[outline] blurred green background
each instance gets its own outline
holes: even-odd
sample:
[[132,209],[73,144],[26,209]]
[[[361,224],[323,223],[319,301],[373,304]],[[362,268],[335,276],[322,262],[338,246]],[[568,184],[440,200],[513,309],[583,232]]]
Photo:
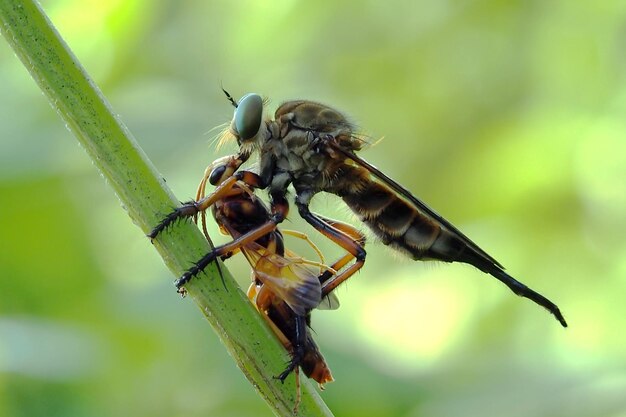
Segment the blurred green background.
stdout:
[[[343,304],[339,310],[314,312],[315,336],[336,377],[322,395],[337,416],[626,416],[626,3],[622,1],[582,2],[431,1],[386,3],[378,1],[137,1],[43,1],[43,8],[181,200],[191,198],[206,164],[234,148],[215,149],[216,127],[230,120],[232,109],[220,90],[220,82],[237,98],[250,90],[270,97],[272,110],[283,100],[306,97],[344,109],[372,140],[384,139],[362,155],[415,193],[504,264],[511,274],[558,303],[571,326],[565,330],[544,310],[511,294],[503,285],[468,266],[414,263],[395,256],[384,246],[371,242],[365,269],[337,292]],[[115,196],[4,41],[0,45],[0,416],[270,416],[270,411],[241,374],[190,300],[181,300],[172,288],[173,278],[140,230],[132,224]],[[336,199],[318,195],[312,208],[327,215],[354,221]],[[250,274],[243,258],[228,261],[232,271],[246,287]],[[293,211],[288,227],[310,232]],[[311,233],[330,258],[340,252]],[[300,241],[288,243],[309,256]]]

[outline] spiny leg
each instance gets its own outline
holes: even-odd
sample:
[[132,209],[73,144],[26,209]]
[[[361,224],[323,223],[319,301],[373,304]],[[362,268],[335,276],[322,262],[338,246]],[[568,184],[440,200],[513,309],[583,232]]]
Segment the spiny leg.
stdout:
[[217,201],[228,196],[228,194],[235,184],[237,180],[235,177],[230,177],[216,188],[213,193],[201,200],[197,201],[191,201],[183,204],[183,206],[177,208],[165,217],[147,236],[152,239],[156,238],[160,233],[170,226],[176,221],[183,218],[192,217],[196,216],[200,212],[205,211]]
[[212,262],[219,257],[226,258],[230,257],[234,252],[238,250],[243,246],[260,238],[274,230],[276,228],[276,224],[272,219],[259,227],[235,239],[229,243],[217,247],[208,253],[197,262],[175,282],[176,287],[179,289],[187,283],[191,279],[198,274]]
[[[240,154],[226,156],[216,160],[207,167],[197,191],[196,197],[196,201],[186,203],[181,207],[176,209],[165,217],[147,236],[153,239],[160,233],[179,219],[189,217],[195,217],[199,212],[203,212],[218,200],[224,198],[226,194],[239,179],[248,180],[249,176],[240,175],[239,173],[235,174],[238,169],[250,156],[245,153],[238,153]],[[212,185],[216,185],[216,189],[208,196],[204,197],[207,179]],[[256,179],[252,179],[252,185],[258,182]]]
[[[335,271],[339,271],[353,259],[356,258],[349,251],[346,254],[330,265],[331,270],[327,270],[319,276],[320,283],[324,284],[331,279],[334,274],[335,276],[332,281],[339,280],[332,288],[325,291],[323,291],[323,296],[329,293],[330,291],[348,278],[344,275],[345,271],[338,275],[331,272]],[[345,223],[316,214],[316,216],[333,227],[349,236],[356,242],[363,247],[364,247],[366,240],[365,235],[352,225]]]
[[320,280],[322,283],[326,282],[322,289],[322,296],[326,295],[339,285],[350,277],[355,273],[364,265],[366,254],[362,244],[363,240],[363,235],[356,229],[346,224],[325,218],[311,212],[306,204],[296,202],[301,217],[322,234],[337,244],[349,253],[330,267],[336,270],[339,269],[348,263],[353,257],[357,261],[333,279],[328,271],[320,275]]
[[196,216],[198,212],[195,201],[189,201],[191,202],[186,202],[180,207],[176,208],[171,212],[156,226],[147,235],[151,240],[156,238],[158,235],[177,221],[184,218]]
[[178,289],[185,285],[188,281],[199,273],[218,257],[227,257],[247,244],[255,241],[276,229],[278,223],[282,222],[286,216],[288,209],[287,204],[276,204],[273,208],[273,213],[268,221],[256,228],[240,236],[229,243],[220,246],[208,253],[202,258],[191,268],[182,275],[175,283]]
[[[198,212],[203,213],[217,201],[227,197],[238,191],[234,186],[237,180],[232,176],[220,184],[209,196],[205,197],[198,201],[193,201],[185,203],[181,207],[177,208],[163,219],[148,235],[153,240],[156,236],[176,221],[185,218],[192,217],[196,220]],[[180,290],[182,286],[181,282],[186,282],[206,267],[213,260],[207,261],[207,256],[205,256],[174,283],[181,294],[185,294],[184,290]],[[214,245],[204,226],[204,234],[213,252]],[[218,273],[223,284],[225,285],[224,277],[220,266],[217,264]]]

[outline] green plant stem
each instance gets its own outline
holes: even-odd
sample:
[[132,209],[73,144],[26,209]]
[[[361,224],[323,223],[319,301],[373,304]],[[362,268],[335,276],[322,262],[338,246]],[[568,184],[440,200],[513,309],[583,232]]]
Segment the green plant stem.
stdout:
[[[127,129],[115,115],[107,101],[64,42],[37,3],[33,1],[0,0],[0,22],[2,33],[59,114],[114,190],[133,221],[145,234],[178,203],[174,196]],[[199,307],[245,375],[278,416],[292,415],[296,391],[292,376],[283,385],[274,378],[283,369],[288,358],[286,352],[224,267],[225,288],[214,267],[209,267],[205,273],[185,286],[189,295]],[[209,250],[208,244],[196,227],[188,222],[182,222],[157,238],[154,244],[168,267],[176,277],[189,267],[188,259],[198,259]],[[332,415],[308,380],[302,378],[302,401],[299,408],[300,414],[308,416],[327,416]],[[179,351],[170,353],[172,362],[185,353],[184,342]],[[177,302],[177,294],[172,289],[172,302]],[[185,343],[196,343],[192,340]]]

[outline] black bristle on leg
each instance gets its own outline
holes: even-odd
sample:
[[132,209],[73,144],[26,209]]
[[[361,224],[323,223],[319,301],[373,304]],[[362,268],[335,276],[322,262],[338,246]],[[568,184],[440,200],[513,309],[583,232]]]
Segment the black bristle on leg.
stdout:
[[176,208],[171,212],[146,236],[153,240],[159,234],[169,227],[173,225],[177,221],[181,220],[185,218],[192,217],[198,213],[198,209],[195,201],[184,202],[181,207]]
[[[218,254],[217,256],[216,250],[213,250],[198,261],[193,264],[195,265],[185,272],[179,279],[175,281],[175,285],[177,289],[180,293],[181,288],[193,278],[203,271],[210,263],[216,261]],[[218,264],[218,269],[222,282],[225,286],[224,278]]]

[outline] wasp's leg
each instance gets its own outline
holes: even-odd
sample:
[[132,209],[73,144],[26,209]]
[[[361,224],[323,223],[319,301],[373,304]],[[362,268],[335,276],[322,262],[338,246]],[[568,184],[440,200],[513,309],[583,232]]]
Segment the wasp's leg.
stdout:
[[324,256],[321,251],[313,241],[309,238],[307,234],[298,231],[287,229],[281,229],[282,235],[289,235],[305,241],[316,253],[320,260],[320,262],[323,266],[325,264],[325,260]]
[[295,339],[292,343],[291,359],[286,369],[279,375],[276,378],[283,382],[284,382],[288,375],[299,367],[303,360],[305,351],[304,350],[307,338],[306,317],[301,315],[295,315]]

